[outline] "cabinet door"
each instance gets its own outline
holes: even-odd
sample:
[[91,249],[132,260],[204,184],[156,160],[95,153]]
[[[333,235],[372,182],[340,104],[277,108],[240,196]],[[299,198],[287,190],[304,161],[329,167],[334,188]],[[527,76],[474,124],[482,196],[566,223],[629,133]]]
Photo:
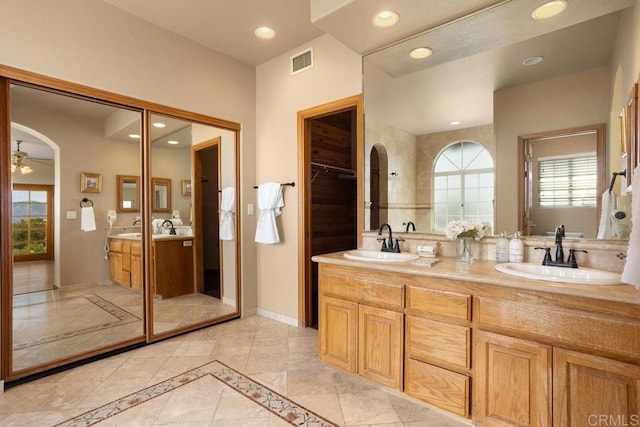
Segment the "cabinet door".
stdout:
[[400,389],[402,384],[403,330],[403,314],[397,312],[360,305],[359,309],[358,330],[359,343],[358,350],[358,370],[359,374],[378,383],[394,388]]
[[490,426],[551,426],[551,348],[545,345],[514,338],[479,331],[476,336],[475,347],[474,404],[472,411],[474,419],[480,424]]
[[554,426],[571,426],[610,425],[627,426],[640,425],[640,367],[611,360],[561,349],[554,349]]
[[131,258],[130,272],[131,278],[131,288],[138,291],[142,291],[142,260],[140,255],[133,255],[132,253]]
[[357,372],[357,317],[358,307],[357,303],[324,296],[320,300],[319,333],[319,355],[320,359],[333,365],[352,372]]
[[109,252],[109,265],[110,279],[115,282],[121,284],[122,282],[122,254],[114,252]]

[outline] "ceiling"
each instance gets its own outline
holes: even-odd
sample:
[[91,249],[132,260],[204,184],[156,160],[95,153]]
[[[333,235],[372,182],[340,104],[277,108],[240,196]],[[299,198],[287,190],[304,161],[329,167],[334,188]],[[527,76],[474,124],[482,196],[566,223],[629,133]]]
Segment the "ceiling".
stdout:
[[[477,122],[487,122],[487,117],[479,117],[482,111],[487,112],[485,100],[500,85],[517,81],[513,69],[509,70],[507,58],[516,54],[515,46],[530,37],[586,20],[632,4],[638,0],[570,0],[570,5],[560,19],[533,26],[529,11],[545,0],[258,0],[100,0],[178,35],[255,67],[286,53],[324,34],[328,34],[359,54],[365,55],[389,77],[414,74],[422,68],[446,63],[457,64],[457,68],[439,69],[453,81],[453,74],[466,73],[468,83],[465,106],[468,115],[478,114]],[[495,60],[496,68],[486,69],[484,75],[469,76],[469,70],[476,70],[483,64],[466,59],[464,63],[456,60],[462,57],[487,61],[477,54],[502,46],[501,60]],[[421,66],[405,58],[410,43],[427,43],[436,53]],[[401,21],[395,26],[383,29],[372,26],[371,20],[375,12],[391,9],[399,13]],[[445,24],[487,8],[504,11],[519,11],[514,19],[512,12],[498,20],[479,17],[461,23]],[[410,116],[395,108],[397,119],[387,120],[415,134],[427,133],[416,123],[405,123]],[[270,40],[258,40],[252,32],[259,26],[268,26],[276,30],[276,37]],[[589,35],[593,45],[611,42],[610,32],[606,37],[598,37],[601,31]],[[105,117],[109,114],[103,107],[84,109],[82,113]],[[431,97],[446,96],[446,90],[431,92]],[[407,90],[418,95],[414,85],[407,85]],[[423,117],[434,117],[435,112],[425,111]],[[550,39],[539,43],[554,44],[559,40]],[[22,146],[25,151],[29,148],[26,141]]]

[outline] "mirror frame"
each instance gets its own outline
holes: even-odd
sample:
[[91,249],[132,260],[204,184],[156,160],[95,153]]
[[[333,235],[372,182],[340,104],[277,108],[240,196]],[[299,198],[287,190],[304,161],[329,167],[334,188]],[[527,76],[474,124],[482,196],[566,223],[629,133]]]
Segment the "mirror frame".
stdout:
[[[117,199],[116,204],[116,211],[121,213],[132,212],[140,212],[140,208],[141,204],[140,201],[141,197],[140,176],[124,175],[116,175],[116,195]],[[129,208],[123,207],[123,185],[128,182],[134,182],[136,186],[137,192],[137,198],[133,207]]]
[[[150,197],[152,201],[152,212],[171,212],[172,208],[172,196],[171,185],[172,187],[171,179],[167,178],[161,178],[151,177],[151,190]],[[159,207],[155,195],[156,186],[165,186],[167,189],[167,207]]]

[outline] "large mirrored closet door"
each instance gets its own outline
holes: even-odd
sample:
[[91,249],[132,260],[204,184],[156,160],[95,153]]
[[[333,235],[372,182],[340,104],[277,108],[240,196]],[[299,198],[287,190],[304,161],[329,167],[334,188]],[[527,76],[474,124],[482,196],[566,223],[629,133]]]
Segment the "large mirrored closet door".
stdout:
[[1,336],[1,379],[9,382],[89,358],[217,323],[240,315],[239,224],[236,214],[239,204],[239,124],[36,75],[0,66],[0,117],[1,166],[0,252]]
[[152,286],[152,297],[149,302],[153,316],[151,328],[154,336],[161,336],[219,319],[229,318],[239,312],[237,285],[236,221],[237,153],[236,132],[207,124],[152,112],[149,119],[150,151],[150,179],[151,243],[150,273]]
[[[110,246],[109,238],[120,225],[131,225],[142,211],[120,212],[107,221],[109,211],[116,211],[117,175],[141,176],[141,111],[83,99],[28,86],[12,84],[10,88],[10,135],[12,155],[11,193],[13,278],[11,301],[11,373],[43,369],[47,366],[73,360],[82,355],[105,351],[144,340],[144,304],[142,282],[133,287],[131,262],[125,267],[122,250]],[[114,256],[120,256],[121,270],[115,275],[112,267]],[[133,245],[128,245],[129,253],[134,254]]]

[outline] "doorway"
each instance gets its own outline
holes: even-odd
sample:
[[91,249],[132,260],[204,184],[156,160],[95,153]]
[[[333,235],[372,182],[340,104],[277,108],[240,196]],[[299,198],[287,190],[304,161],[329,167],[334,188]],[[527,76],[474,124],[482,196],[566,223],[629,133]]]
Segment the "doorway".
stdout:
[[362,208],[362,187],[358,178],[362,170],[362,107],[361,96],[359,95],[298,112],[299,149],[301,161],[299,167],[301,211],[299,236],[301,240],[299,287],[299,326],[318,327],[318,265],[310,260],[314,255],[356,248],[360,244],[363,219]]
[[196,229],[202,230],[197,235],[203,236],[199,241],[196,259],[197,289],[205,294],[221,300],[223,296],[221,267],[222,263],[219,230],[219,198],[220,144],[220,138],[216,138],[194,147],[194,179],[197,183],[194,187],[195,193],[195,208],[198,212]]
[[519,137],[520,176],[525,178],[520,186],[519,227],[527,235],[552,235],[558,225],[565,224],[567,235],[573,237],[595,238],[598,231],[598,224],[601,208],[601,197],[606,185],[605,152],[605,124],[552,131]]

